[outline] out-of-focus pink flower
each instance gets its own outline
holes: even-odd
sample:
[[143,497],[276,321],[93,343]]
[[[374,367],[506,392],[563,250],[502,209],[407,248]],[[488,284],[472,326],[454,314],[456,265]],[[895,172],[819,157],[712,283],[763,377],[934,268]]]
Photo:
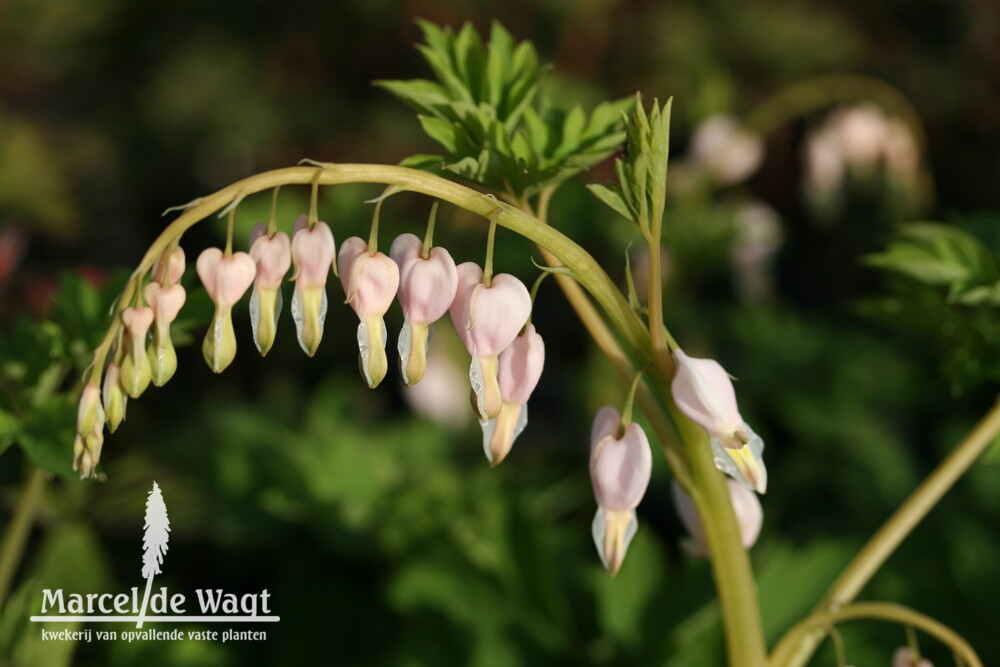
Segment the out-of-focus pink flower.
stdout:
[[924,658],[920,659],[916,659],[909,647],[900,647],[894,653],[893,658],[892,667],[933,667],[933,664],[928,660]]
[[403,398],[413,411],[452,430],[459,430],[467,424],[470,416],[468,408],[468,384],[464,372],[441,347],[441,336],[435,336],[429,347],[424,377],[419,383],[403,388]]
[[399,268],[391,258],[380,252],[371,253],[367,243],[359,237],[350,237],[342,244],[338,258],[338,269],[347,300],[361,320],[357,332],[362,373],[371,389],[377,386],[387,374],[388,364],[385,349],[387,334],[383,315],[388,311],[399,285]]
[[[758,538],[763,522],[763,510],[755,493],[733,479],[726,479],[727,486],[739,528],[742,543],[745,549],[750,549]],[[672,493],[678,515],[693,540],[685,543],[685,549],[690,555],[699,556],[707,555],[708,549],[702,522],[693,501],[675,481],[672,486]]]
[[177,359],[170,335],[170,325],[176,318],[186,299],[186,292],[180,284],[167,285],[151,281],[144,289],[144,297],[153,312],[155,326],[147,354],[151,361],[151,375],[153,383],[157,386],[163,386],[175,373],[177,366]]
[[531,323],[498,357],[498,383],[503,401],[502,410],[496,418],[482,424],[484,450],[491,466],[496,466],[506,457],[516,439],[527,425],[528,414],[527,403],[539,380],[543,369],[545,354],[544,342]]
[[503,401],[497,379],[498,355],[512,343],[527,320],[531,310],[531,299],[527,289],[520,280],[508,274],[495,275],[489,287],[484,284],[482,269],[472,261],[458,265],[458,288],[450,312],[455,328],[473,359],[470,371],[470,380],[475,394],[480,421],[489,421],[501,413]]
[[291,241],[285,232],[278,232],[269,237],[267,224],[258,224],[251,230],[249,254],[256,264],[256,272],[250,303],[251,324],[255,343],[260,353],[264,356],[269,352],[275,339],[277,325],[282,307],[281,284],[291,264]]
[[301,215],[295,222],[291,243],[292,260],[295,267],[293,278],[296,282],[292,303],[292,314],[296,325],[298,338],[301,347],[309,356],[313,356],[321,342],[328,302],[325,288],[336,254],[336,246],[332,232],[326,222],[317,222],[310,228],[307,215]]
[[432,325],[446,313],[455,299],[455,293],[458,289],[458,271],[448,251],[439,247],[431,248],[427,256],[423,257],[423,242],[412,234],[402,234],[393,241],[389,254],[399,268],[399,304],[403,310],[403,327],[399,334],[399,369],[403,376],[403,384],[411,385],[421,381],[427,362],[427,343]]
[[592,534],[603,563],[613,576],[619,571],[631,540],[637,530],[637,520],[634,511],[646,492],[652,472],[652,457],[645,432],[634,422],[626,426],[621,437],[617,437],[621,427],[621,418],[617,410],[610,406],[604,406],[595,417],[591,434],[590,472],[595,497],[599,506],[592,525]]
[[728,114],[716,114],[702,121],[695,130],[690,147],[690,158],[692,162],[706,171],[718,182],[723,185],[732,185],[745,180],[755,172],[763,161],[764,151],[764,142],[759,136],[745,128],[735,116]]
[[202,252],[196,263],[197,272],[208,294],[216,306],[214,317],[203,342],[203,355],[212,370],[217,373],[222,372],[234,359],[236,352],[236,341],[232,323],[231,311],[234,304],[243,296],[254,280],[257,266],[248,253],[236,252],[227,258],[219,248],[208,248]]
[[125,329],[126,337],[126,353],[121,366],[121,378],[122,384],[128,394],[133,398],[138,398],[147,388],[151,380],[152,371],[146,348],[146,338],[154,318],[154,312],[151,307],[126,307],[121,314],[121,319]]

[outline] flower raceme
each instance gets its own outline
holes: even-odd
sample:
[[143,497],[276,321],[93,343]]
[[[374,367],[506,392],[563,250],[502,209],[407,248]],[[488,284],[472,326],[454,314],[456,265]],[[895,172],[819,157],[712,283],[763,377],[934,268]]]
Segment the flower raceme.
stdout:
[[398,266],[391,258],[380,252],[372,252],[367,242],[358,237],[350,237],[342,244],[338,257],[338,269],[346,296],[346,302],[350,304],[360,319],[357,335],[361,371],[371,389],[377,387],[387,373],[388,365],[385,349],[387,334],[383,316],[388,310],[396,294],[400,279]]
[[619,571],[630,543],[637,529],[637,521],[634,510],[643,498],[650,480],[652,468],[652,457],[647,437],[639,425],[633,422],[622,428],[620,415],[613,406],[603,406],[595,416],[591,433],[590,473],[595,497],[599,506],[592,525],[592,534],[603,564],[613,577]]
[[448,251],[441,247],[433,247],[424,255],[423,243],[416,235],[405,233],[395,239],[390,250],[390,257],[397,263],[399,275],[398,295],[404,318],[404,324],[399,336],[398,349],[400,370],[404,384],[410,386],[421,380],[426,370],[429,335],[432,324],[446,314],[453,303],[458,287],[458,275],[455,263]]
[[269,233],[267,224],[257,224],[250,231],[249,254],[256,264],[256,271],[250,303],[251,322],[255,344],[262,356],[266,356],[273,344],[276,334],[276,329],[282,307],[281,284],[292,262],[291,242],[287,234],[281,232]]
[[515,339],[530,315],[532,303],[528,290],[520,280],[509,274],[494,275],[489,285],[485,284],[482,269],[472,261],[458,265],[458,290],[449,312],[456,329],[472,358],[470,377],[480,421],[486,422],[497,417],[503,408],[503,398],[498,382],[498,357]]
[[766,492],[767,477],[762,458],[763,442],[742,418],[739,411],[731,378],[719,363],[713,360],[692,358],[679,349],[673,352],[677,369],[671,385],[672,394],[676,405],[683,414],[706,430],[710,436],[716,467],[760,493]]
[[237,252],[227,257],[219,248],[208,248],[202,252],[196,263],[197,272],[208,294],[216,306],[212,322],[203,342],[202,350],[206,361],[214,372],[220,373],[233,361],[236,351],[236,341],[232,321],[232,308],[249,288],[255,277],[256,265],[253,259],[245,252]]
[[295,322],[300,346],[310,357],[314,355],[321,341],[328,304],[325,286],[336,254],[336,245],[332,232],[327,224],[321,221],[310,224],[308,216],[302,214],[295,222],[291,243],[291,255],[294,268],[293,279],[296,283],[292,301],[292,312]]
[[[754,492],[732,479],[726,479],[727,486],[739,529],[742,543],[745,549],[750,549],[758,538],[763,522],[763,511],[759,500]],[[693,556],[704,556],[709,553],[703,525],[694,502],[677,483],[673,481],[672,490],[676,510],[679,517],[690,535],[690,539],[681,543],[684,550]]]
[[516,439],[523,431],[527,424],[528,416],[527,403],[539,380],[544,366],[545,351],[544,342],[532,324],[528,324],[520,335],[498,356],[498,384],[503,402],[499,415],[493,419],[481,424],[483,431],[483,447],[491,466],[496,466],[506,457]]

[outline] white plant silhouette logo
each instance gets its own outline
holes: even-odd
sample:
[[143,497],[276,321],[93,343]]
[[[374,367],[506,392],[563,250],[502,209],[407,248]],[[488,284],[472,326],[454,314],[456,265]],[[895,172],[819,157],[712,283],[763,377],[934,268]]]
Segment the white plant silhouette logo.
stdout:
[[142,628],[146,609],[150,595],[153,578],[161,572],[160,566],[163,561],[163,557],[168,549],[169,533],[170,529],[167,509],[160,489],[155,480],[146,502],[145,519],[144,523],[142,576],[146,579],[146,587],[136,628]]

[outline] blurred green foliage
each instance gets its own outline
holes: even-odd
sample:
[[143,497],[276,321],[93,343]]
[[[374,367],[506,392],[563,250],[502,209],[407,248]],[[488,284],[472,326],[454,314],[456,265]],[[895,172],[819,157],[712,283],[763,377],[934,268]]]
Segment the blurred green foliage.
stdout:
[[[752,554],[769,642],[807,611],[864,540],[963,434],[994,397],[1000,156],[996,152],[998,93],[989,3],[887,0],[879,3],[695,0],[666,3],[342,2],[182,2],[150,8],[121,0],[12,2],[0,9],[0,344],[0,512],[4,529],[31,465],[68,473],[75,410],[72,395],[125,275],[106,271],[133,264],[163,224],[158,211],[258,170],[291,164],[301,158],[392,163],[443,144],[456,176],[525,194],[593,165],[584,181],[605,183],[615,176],[610,158],[621,142],[618,111],[634,93],[674,100],[667,221],[667,323],[690,353],[718,358],[737,378],[742,412],[766,440],[770,479],[763,534]],[[534,321],[547,343],[547,370],[531,403],[531,422],[507,462],[491,471],[482,459],[478,429],[439,426],[407,410],[399,388],[358,390],[352,314],[332,296],[327,338],[314,360],[301,356],[287,315],[268,360],[255,358],[244,311],[236,310],[240,355],[222,378],[205,369],[195,344],[179,349],[180,371],[169,385],[129,404],[128,421],[105,443],[101,484],[53,477],[0,620],[0,663],[18,665],[402,664],[721,665],[721,633],[708,564],[683,557],[662,461],[640,512],[640,529],[620,575],[611,581],[601,569],[588,533],[594,507],[586,471],[588,421],[598,406],[623,397],[610,371],[591,349],[552,283],[544,284]],[[692,128],[712,112],[745,114],[787,84],[843,70],[887,79],[911,100],[925,124],[937,200],[924,216],[958,223],[906,228],[873,192],[879,181],[846,183],[836,216],[818,216],[802,198],[801,144],[815,118],[791,119],[766,140],[766,162],[750,180],[731,186],[681,185]],[[26,617],[38,609],[41,587],[122,591],[139,584],[139,542],[144,496],[155,478],[163,489],[174,529],[162,580],[172,588],[222,587],[247,593],[269,588],[281,620],[263,644],[42,643]],[[1000,486],[995,462],[975,467],[905,543],[865,591],[866,599],[893,599],[932,614],[967,636],[989,665],[1000,660],[994,637]],[[624,287],[625,247],[639,235],[571,178],[553,199],[551,222],[590,250]],[[760,267],[772,287],[763,298],[747,298],[741,288],[751,251],[739,211],[756,198],[777,212],[780,245]],[[374,188],[324,190],[321,211],[340,239],[366,230]],[[884,664],[906,635],[889,625],[855,624],[842,628],[852,665]],[[485,226],[442,208],[437,237],[460,259],[482,259]],[[428,202],[402,195],[385,202],[381,219],[385,234],[422,230]],[[174,328],[175,341],[197,342],[211,310],[189,274],[189,301]],[[530,278],[532,247],[501,232],[497,240],[498,269]],[[190,266],[200,248],[222,239],[223,223],[208,222],[185,238]],[[250,225],[266,219],[268,201],[251,197],[238,210],[239,245]],[[285,188],[278,203],[282,227],[306,208],[308,193]],[[522,70],[489,68],[491,49],[521,50]],[[447,85],[451,75],[481,82],[471,103]],[[588,143],[589,124],[614,131],[615,143]],[[458,29],[427,34],[410,12]],[[496,18],[491,47],[460,26],[469,21],[486,33]],[[423,125],[371,80],[417,106]],[[951,658],[928,639],[923,651],[939,665]],[[419,61],[410,45],[423,37],[431,66]],[[27,246],[12,242],[14,227],[28,235]],[[814,662],[833,664],[828,645]],[[885,272],[860,260],[876,254]],[[540,177],[521,181],[525,164]]]

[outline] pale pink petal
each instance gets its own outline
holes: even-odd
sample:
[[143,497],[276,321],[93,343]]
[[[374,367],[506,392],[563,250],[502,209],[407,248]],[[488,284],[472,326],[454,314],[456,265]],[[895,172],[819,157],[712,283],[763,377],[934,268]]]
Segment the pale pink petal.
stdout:
[[[156,282],[167,282],[174,283],[179,282],[185,269],[185,254],[182,248],[178,246],[171,251],[168,258],[166,251],[159,257],[154,265],[152,272],[152,280]],[[164,271],[165,259],[167,268],[165,272]],[[163,280],[166,276],[167,280]]]
[[299,287],[306,288],[322,286],[326,284],[336,253],[336,245],[332,232],[325,222],[317,222],[310,230],[307,215],[298,218],[295,224],[291,244],[291,255],[296,268],[295,279]]
[[454,300],[458,287],[458,274],[456,266],[450,254],[443,248],[438,247],[432,248],[427,259],[423,259],[419,255],[422,245],[416,236],[404,234],[394,241],[391,253],[400,270],[400,281],[399,290],[400,302],[405,318],[413,324],[431,324],[448,312]]
[[359,237],[349,237],[341,245],[337,260],[340,279],[348,302],[353,301],[357,286],[354,282],[355,266],[360,258],[368,253],[368,243]]
[[[272,237],[268,237],[265,225],[263,231],[255,236],[251,232],[251,243],[249,253],[256,263],[256,274],[254,282],[259,289],[273,289],[280,286],[291,264],[291,242],[286,233],[278,232]],[[256,225],[255,230],[263,225]]]
[[608,435],[600,441],[594,449],[591,459],[590,470],[594,493],[599,505],[608,510],[624,511],[634,509],[640,502],[648,486],[652,469],[652,457],[648,441],[644,432],[637,423],[630,423],[625,430],[624,435],[619,441]]
[[482,284],[483,276],[482,269],[473,262],[466,262],[457,266],[458,284],[454,300],[450,309],[450,315],[457,333],[471,355],[476,357],[476,353],[470,335],[471,324],[470,319],[470,302],[476,287]]
[[614,437],[618,432],[620,428],[621,416],[617,409],[609,405],[605,405],[596,414],[592,425],[591,434],[591,454],[592,456],[598,443],[605,437]]
[[151,307],[130,307],[123,310],[121,316],[122,321],[130,336],[134,338],[144,339],[154,319],[154,313]]
[[[739,529],[743,548],[748,549],[754,545],[761,530],[763,519],[763,510],[756,494],[734,480],[726,479],[727,485]],[[701,546],[701,553],[707,554],[708,550],[703,526],[693,501],[675,481],[672,485],[672,493],[678,515],[689,534]]]
[[679,410],[712,434],[717,434],[728,447],[731,443],[732,434],[740,430],[743,422],[739,412],[731,379],[724,369],[714,360],[691,358],[678,348],[674,353],[677,364],[677,370],[671,386],[674,400]]
[[491,286],[473,289],[470,301],[470,315],[472,326],[469,332],[470,341],[475,348],[479,357],[491,357],[499,354],[511,344],[529,317],[531,309],[531,299],[527,289],[521,281],[508,274],[500,274],[493,277]]
[[500,354],[498,362],[498,382],[505,402],[513,404],[523,404],[527,403],[539,380],[544,366],[545,351],[543,339],[535,330],[534,326],[529,324],[523,334],[519,335],[509,347]]
[[219,248],[209,248],[201,253],[196,264],[197,272],[209,295],[217,306],[221,307],[233,305],[239,300],[253,282],[256,271],[256,263],[246,252],[234,252],[231,257],[226,258]]
[[153,282],[146,285],[143,295],[147,303],[154,312],[154,321],[161,324],[169,324],[175,320],[186,299],[186,291],[179,283],[168,286]]

